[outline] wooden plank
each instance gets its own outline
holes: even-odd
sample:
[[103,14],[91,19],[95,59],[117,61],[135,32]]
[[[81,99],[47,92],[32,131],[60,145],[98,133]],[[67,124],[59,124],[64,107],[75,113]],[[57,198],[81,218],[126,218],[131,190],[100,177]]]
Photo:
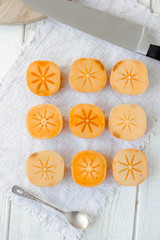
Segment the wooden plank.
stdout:
[[0,23],[3,24],[8,24],[27,23],[36,21],[44,18],[45,16],[35,11],[22,2],[22,0],[0,0]]
[[[23,210],[22,207],[19,206],[13,203],[12,204],[12,212],[10,221],[10,225],[9,240],[14,240],[21,239],[26,240],[30,239],[37,240],[62,240],[62,239],[52,232],[48,230],[44,223],[40,223],[36,216],[32,215],[28,212]],[[92,227],[89,230],[85,232],[84,233],[81,239],[84,240],[92,239],[93,240],[101,240],[101,234],[102,230],[103,220],[104,211],[105,207],[101,209],[99,216],[98,216],[94,219]]]
[[129,187],[119,186],[116,191],[115,194],[107,199],[105,209],[104,208],[103,223],[101,233],[101,240],[107,240],[105,239],[114,240],[118,240],[122,239],[125,240],[132,240],[134,221],[135,208],[136,198],[136,187]]
[[160,0],[152,0],[151,9],[154,13],[160,14]]
[[137,0],[138,2],[146,6],[147,7],[154,13],[160,14],[160,0]]
[[148,176],[146,180],[139,186],[140,190],[138,200],[139,204],[138,202],[139,207],[137,217],[137,229],[135,233],[135,239],[138,240],[152,240],[150,239],[159,240],[160,238],[160,220],[159,222],[160,214],[160,160],[160,153],[159,149],[160,139],[160,127],[158,127],[156,132],[153,137],[152,135],[150,138],[150,142],[146,147],[146,151],[145,151],[148,158]]
[[0,81],[2,78],[9,69],[14,62],[17,57],[19,53],[21,48],[24,31],[24,26],[0,26],[0,54],[1,52],[0,63],[1,68],[0,75]]
[[101,210],[98,216],[95,218],[92,226],[88,231],[84,232],[83,237],[82,235],[82,240],[86,240],[90,239],[95,240],[132,240],[134,221],[135,208],[136,196],[136,187],[127,187],[119,186],[115,192],[115,194],[107,199],[105,205]]
[[150,8],[151,0],[137,0],[138,2],[144,5],[149,8]]
[[0,239],[3,240],[8,240],[9,236],[9,233],[10,219],[11,203],[9,199],[1,194],[0,197]]
[[[14,240],[21,239],[26,240],[30,239],[37,240],[60,240],[62,239],[52,232],[48,230],[44,223],[40,223],[38,219],[33,215],[32,215],[26,211],[24,211],[21,207],[16,205],[12,203],[12,213],[11,215],[9,240]],[[82,240],[86,240],[90,239],[95,240],[101,240],[101,236],[103,220],[104,211],[105,207],[101,209],[100,213],[94,220],[91,228],[87,231],[85,231],[81,239]]]
[[[101,240],[101,234],[103,222],[103,217],[104,215],[105,205],[100,211],[98,216],[93,219],[93,222],[91,228],[83,233],[81,240]],[[108,238],[104,239],[106,240]]]
[[23,240],[29,240],[27,239],[36,240],[60,240],[55,234],[55,233],[48,230],[44,223],[40,223],[37,217],[24,210],[23,208],[13,203],[12,204],[12,210],[11,214],[10,223],[9,240],[18,240],[16,239]]

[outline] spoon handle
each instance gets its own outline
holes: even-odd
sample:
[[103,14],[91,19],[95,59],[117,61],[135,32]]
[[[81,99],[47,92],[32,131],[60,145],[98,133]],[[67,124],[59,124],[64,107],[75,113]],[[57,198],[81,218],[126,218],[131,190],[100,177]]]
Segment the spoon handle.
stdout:
[[65,212],[53,206],[48,203],[41,200],[33,195],[29,193],[25,190],[21,188],[20,187],[15,185],[15,186],[12,187],[12,192],[17,195],[31,200],[35,201],[51,208],[64,214],[65,214]]

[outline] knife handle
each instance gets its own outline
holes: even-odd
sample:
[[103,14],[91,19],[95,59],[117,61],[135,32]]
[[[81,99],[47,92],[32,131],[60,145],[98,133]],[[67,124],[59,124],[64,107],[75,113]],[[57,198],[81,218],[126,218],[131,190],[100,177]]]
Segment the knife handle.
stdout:
[[153,45],[151,44],[148,50],[147,55],[148,56],[157,60],[160,60],[160,46]]

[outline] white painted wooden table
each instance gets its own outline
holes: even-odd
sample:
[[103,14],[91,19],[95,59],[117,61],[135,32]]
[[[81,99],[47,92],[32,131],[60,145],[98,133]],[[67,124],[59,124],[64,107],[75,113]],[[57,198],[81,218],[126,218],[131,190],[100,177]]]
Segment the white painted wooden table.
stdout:
[[[144,183],[137,187],[125,187],[121,186],[115,191],[114,195],[108,198],[105,205],[96,219],[91,229],[84,233],[82,240],[149,240],[153,239],[156,240],[160,240],[160,161],[160,127],[158,127],[157,131],[151,136],[147,145],[145,151],[149,157],[148,160],[148,176]],[[44,224],[40,223],[36,217],[31,215],[20,207],[11,202],[8,198],[0,195],[0,240],[61,240],[53,233],[48,231]],[[0,67],[1,65],[0,77],[2,77],[10,67],[16,58],[23,43],[29,42],[33,35],[37,24],[39,23],[22,26],[0,26]],[[149,0],[138,0],[149,6],[155,12],[160,13],[160,0],[153,0],[151,4]]]

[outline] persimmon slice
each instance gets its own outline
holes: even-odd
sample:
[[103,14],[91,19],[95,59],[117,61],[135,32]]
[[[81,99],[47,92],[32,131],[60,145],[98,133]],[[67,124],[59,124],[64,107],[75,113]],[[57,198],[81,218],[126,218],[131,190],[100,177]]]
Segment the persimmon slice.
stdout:
[[135,149],[125,149],[120,151],[115,155],[115,156],[113,160],[112,165],[113,174],[114,178],[119,184],[129,186],[135,186],[143,182],[145,179],[147,175],[147,159],[145,155],[142,151]]
[[26,162],[26,170],[27,176],[30,182],[34,185],[40,187],[50,187],[55,186],[60,183],[63,178],[64,174],[64,163],[63,159],[57,152],[51,151],[40,151],[34,153],[29,156]]
[[39,139],[49,139],[55,137],[61,132],[63,124],[62,115],[59,109],[55,106],[51,104],[41,104],[43,105],[38,105],[30,109],[27,114],[26,119],[26,123],[28,131],[32,137]]
[[143,93],[148,87],[148,72],[146,67],[145,64],[137,60],[122,60],[115,64],[111,71],[110,82],[113,89],[117,92],[121,94],[136,95]]
[[86,187],[94,187],[102,183],[105,179],[106,178],[107,166],[106,160],[103,155],[98,152],[94,151],[82,151],[75,155],[72,161],[72,177],[75,182],[79,185]]
[[72,133],[78,137],[83,138],[94,138],[99,136],[103,131],[105,127],[105,118],[103,113],[101,109],[94,105],[90,104],[79,104],[72,108],[71,112],[70,113],[69,122],[70,128]]
[[49,96],[55,93],[59,90],[60,85],[61,75],[59,67],[53,62],[47,61],[35,61],[30,64],[27,70],[27,74],[26,79],[28,87],[34,94],[41,96]]
[[97,92],[103,89],[105,86],[107,82],[107,73],[105,68],[103,64],[99,60],[90,58],[81,58],[72,63],[70,71],[69,81],[71,88],[79,92],[87,93],[92,92]]
[[146,130],[147,125],[147,121],[145,112],[144,111],[139,105],[135,104],[122,104],[115,106],[111,111],[109,115],[109,130],[112,135],[117,138],[125,140],[134,140],[138,139],[143,136]]

